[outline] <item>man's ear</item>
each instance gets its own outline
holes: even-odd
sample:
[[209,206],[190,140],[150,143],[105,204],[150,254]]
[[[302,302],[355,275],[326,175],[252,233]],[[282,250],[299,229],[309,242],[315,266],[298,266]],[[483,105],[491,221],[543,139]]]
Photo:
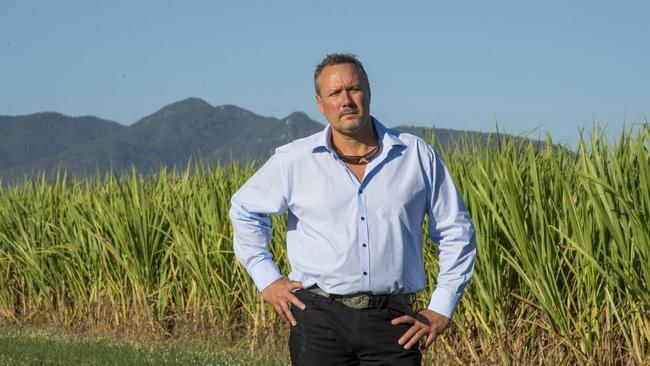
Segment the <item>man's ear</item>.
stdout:
[[325,115],[323,109],[322,104],[322,100],[320,96],[318,95],[316,95],[315,101],[321,113],[321,114]]

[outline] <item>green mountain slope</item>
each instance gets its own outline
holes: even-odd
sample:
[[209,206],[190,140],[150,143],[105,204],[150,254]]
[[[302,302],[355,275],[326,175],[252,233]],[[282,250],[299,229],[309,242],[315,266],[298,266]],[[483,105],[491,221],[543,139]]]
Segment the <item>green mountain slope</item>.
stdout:
[[[184,167],[190,159],[199,159],[208,164],[233,160],[245,162],[255,159],[265,159],[278,146],[321,130],[325,127],[299,111],[281,119],[261,116],[233,105],[212,106],[199,98],[188,98],[166,106],[128,126],[94,117],[70,117],[55,113],[40,113],[18,117],[0,116],[0,178],[6,183],[25,177],[30,179],[44,172],[50,177],[59,169],[81,176],[94,175],[112,168],[119,173],[134,167],[140,172],[146,174],[164,167]],[[400,126],[395,129],[427,138],[435,131],[436,147],[445,149],[450,148],[463,137],[468,138],[474,143],[486,143],[489,134],[422,127]]]

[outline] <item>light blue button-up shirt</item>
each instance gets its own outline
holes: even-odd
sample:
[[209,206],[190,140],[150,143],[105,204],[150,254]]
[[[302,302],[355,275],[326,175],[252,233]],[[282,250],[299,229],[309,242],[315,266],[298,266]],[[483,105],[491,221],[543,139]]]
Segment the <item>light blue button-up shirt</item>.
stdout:
[[440,158],[424,140],[415,136],[386,128],[377,119],[372,118],[382,149],[381,153],[369,162],[361,183],[338,157],[330,145],[330,125],[318,133],[277,148],[274,155],[232,196],[230,214],[234,230],[234,248],[236,256],[246,269],[260,291],[282,276],[268,249],[272,229],[269,215],[277,215],[288,211],[287,254],[292,270],[288,277],[292,280],[303,282],[305,288],[315,285],[332,294],[367,292],[378,294],[413,293],[425,289],[425,275],[422,251],[423,235],[422,225],[425,214],[429,216],[429,235],[434,242],[438,242],[439,272],[435,289],[431,296],[428,308],[450,318],[472,274],[476,251],[474,230],[470,217],[449,173]]

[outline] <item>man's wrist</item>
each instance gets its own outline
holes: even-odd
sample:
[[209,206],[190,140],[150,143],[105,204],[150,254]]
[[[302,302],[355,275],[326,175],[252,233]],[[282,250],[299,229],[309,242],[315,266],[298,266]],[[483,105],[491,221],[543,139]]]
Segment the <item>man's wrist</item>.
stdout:
[[431,297],[427,308],[448,318],[451,319],[454,311],[459,302],[462,295],[458,295],[450,291],[445,288],[437,287],[434,291]]
[[270,259],[264,260],[257,263],[253,266],[248,271],[256,286],[260,293],[267,287],[272,283],[283,276],[275,263]]

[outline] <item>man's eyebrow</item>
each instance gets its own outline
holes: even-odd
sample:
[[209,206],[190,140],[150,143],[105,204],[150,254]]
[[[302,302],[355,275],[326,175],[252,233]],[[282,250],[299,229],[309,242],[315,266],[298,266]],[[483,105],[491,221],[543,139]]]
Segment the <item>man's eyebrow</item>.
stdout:
[[362,83],[353,83],[343,87],[341,86],[336,88],[332,88],[327,90],[327,93],[330,93],[340,91],[344,89],[347,90],[353,89],[357,89],[361,88]]

